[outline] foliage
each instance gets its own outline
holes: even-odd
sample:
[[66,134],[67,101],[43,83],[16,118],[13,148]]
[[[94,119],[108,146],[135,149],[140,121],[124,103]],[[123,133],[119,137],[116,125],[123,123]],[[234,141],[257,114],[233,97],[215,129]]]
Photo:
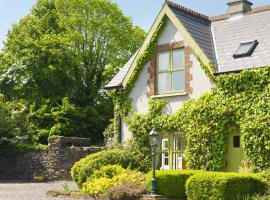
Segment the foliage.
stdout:
[[143,174],[139,172],[133,171],[129,169],[125,169],[118,165],[107,165],[109,166],[104,166],[94,172],[91,176],[87,178],[87,182],[83,183],[82,190],[83,193],[87,193],[94,196],[103,195],[107,193],[108,189],[114,186],[118,186],[122,184],[127,182],[134,183],[142,184],[144,180],[145,179]]
[[253,195],[255,196],[247,196],[243,198],[239,199],[239,198],[236,200],[269,200],[270,199],[270,195],[269,197],[265,196],[257,195]]
[[126,117],[129,113],[130,112],[135,112],[131,110],[131,103],[132,99],[129,98],[129,95],[132,89],[135,84],[140,72],[148,61],[149,61],[156,49],[157,45],[158,39],[160,35],[164,29],[166,25],[166,21],[162,20],[153,34],[149,43],[145,50],[142,54],[136,56],[138,56],[138,57],[136,61],[136,66],[124,90],[115,90],[109,95],[113,97],[114,107],[114,129],[115,133],[118,133],[118,123],[119,117],[126,118]]
[[4,100],[4,96],[0,94],[0,142],[1,150],[0,154],[4,155],[7,154],[15,154],[22,153],[28,150],[40,150],[46,147],[38,144],[37,145],[38,139],[36,135],[36,127],[32,122],[29,115],[29,108],[25,102],[21,101],[15,101],[9,102]]
[[[183,170],[169,170],[161,171],[157,170],[156,173],[157,186],[158,194],[163,195],[169,197],[181,198],[182,199],[186,198],[186,191],[185,186],[186,182],[189,178],[190,177],[194,175],[195,174],[200,173],[203,171]],[[147,179],[147,184],[149,191],[151,188],[151,178],[152,174],[148,172]]]
[[187,194],[188,200],[206,200],[210,199],[217,200],[234,200],[238,198],[243,198],[248,195],[261,194],[265,192],[267,188],[267,184],[257,175],[253,174],[226,173],[214,172],[208,172],[204,173],[199,173],[191,177],[187,180],[186,187]]
[[269,196],[270,198],[270,170],[266,170],[268,171],[265,171],[261,173],[261,177],[266,181],[268,185],[268,189],[267,193]]
[[118,186],[114,186],[109,189],[108,188],[107,195],[108,199],[111,200],[137,200],[141,199],[142,194],[146,194],[146,190],[145,183],[137,182],[130,182],[128,181]]
[[114,126],[113,119],[111,122],[104,131],[103,134],[104,139],[105,141],[105,145],[110,139],[114,139]]
[[[45,103],[40,107],[32,104],[31,111],[31,118],[36,124],[39,128],[38,133],[39,136],[42,140],[39,142],[47,142],[48,137],[51,137],[55,135],[65,136],[70,137],[74,136],[81,137],[86,137],[90,138],[95,143],[99,143],[103,140],[103,136],[98,132],[103,131],[98,127],[102,127],[102,123],[105,121],[101,119],[98,113],[95,109],[94,111],[92,106],[86,106],[82,107],[76,106],[70,102],[70,98],[63,98],[62,102],[58,106],[52,107],[49,102]],[[99,122],[95,119],[100,119]],[[90,129],[92,132],[90,135]]]
[[242,142],[246,158],[254,171],[259,171],[269,169],[270,165],[270,134],[269,136],[270,106],[270,67],[260,68],[261,69],[245,70],[238,74],[228,74],[217,77],[217,87],[197,99],[192,99],[188,101],[175,113],[170,115],[161,113],[166,104],[164,100],[149,99],[149,109],[147,113],[141,114],[133,112],[125,119],[129,124],[129,129],[133,134],[133,138],[139,147],[149,147],[149,139],[148,134],[154,125],[161,132],[172,132],[181,131],[185,133],[186,145],[186,154],[189,168],[203,170],[220,171],[224,170],[225,166],[224,156],[226,152],[228,135],[233,131],[240,131],[242,135]]
[[95,138],[102,138],[101,134],[113,116],[113,109],[112,100],[104,91],[104,86],[118,70],[139,47],[145,36],[144,30],[132,25],[130,17],[125,17],[117,5],[107,0],[38,0],[28,15],[15,24],[9,32],[3,49],[0,55],[0,90],[8,100],[24,99],[30,104],[34,104],[33,113],[38,115],[36,123],[43,141],[50,135],[58,134],[70,136],[81,136]]
[[89,177],[97,170],[99,170],[102,166],[109,165],[119,165],[123,167],[124,168],[136,169],[140,171],[144,172],[147,170],[143,163],[141,161],[140,157],[139,157],[132,152],[128,150],[122,149],[113,149],[111,150],[106,150],[88,156],[75,163],[71,170],[71,174],[73,181],[77,183],[77,185],[81,188],[83,184],[87,179]]

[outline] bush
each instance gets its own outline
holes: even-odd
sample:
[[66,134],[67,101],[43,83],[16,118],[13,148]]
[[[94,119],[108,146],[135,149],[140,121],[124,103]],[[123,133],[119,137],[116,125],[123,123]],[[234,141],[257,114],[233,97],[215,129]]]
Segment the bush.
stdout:
[[110,188],[107,192],[108,199],[111,200],[138,200],[142,197],[143,196],[141,195],[146,193],[146,185],[141,183],[133,182],[127,182],[118,186],[114,186]]
[[253,196],[256,194],[262,194],[267,190],[267,185],[265,181],[261,179],[258,175],[252,174],[227,173],[213,172],[207,172],[203,173],[197,174],[189,178],[186,184],[186,188],[188,200],[210,200],[208,199],[217,200],[229,200],[242,199],[248,196]]
[[18,154],[27,152],[33,150],[42,150],[45,146],[38,144],[37,132],[37,128],[34,123],[30,119],[29,108],[26,102],[21,100],[15,101],[6,101],[4,96],[0,93],[0,144],[1,148],[0,155],[6,155],[13,156]]
[[71,174],[72,178],[77,184],[80,188],[81,188],[83,184],[87,179],[87,177],[89,177],[93,174],[95,170],[99,170],[101,166],[110,165],[119,165],[125,168],[135,169],[143,172],[147,170],[143,164],[144,163],[141,163],[139,158],[130,151],[122,149],[113,149],[111,150],[107,150],[90,155],[86,157],[75,163],[71,170]]
[[269,196],[269,200],[270,198],[270,170],[266,170],[268,171],[265,171],[261,173],[261,177],[266,181],[268,185],[268,189],[267,193]]
[[104,166],[99,169],[101,170],[96,170],[91,176],[87,178],[87,182],[83,183],[82,192],[85,193],[95,196],[104,195],[106,195],[108,189],[114,186],[118,186],[122,184],[127,182],[137,184],[141,184],[143,183],[145,178],[143,174],[139,172],[130,170],[131,169],[125,169],[118,165],[107,165],[109,166]]
[[[157,185],[158,194],[163,195],[169,197],[185,198],[186,196],[185,188],[185,184],[188,178],[193,175],[202,171],[184,170],[167,170],[165,171],[156,171],[156,175]],[[147,185],[148,189],[151,189],[151,174],[150,172],[147,176]]]

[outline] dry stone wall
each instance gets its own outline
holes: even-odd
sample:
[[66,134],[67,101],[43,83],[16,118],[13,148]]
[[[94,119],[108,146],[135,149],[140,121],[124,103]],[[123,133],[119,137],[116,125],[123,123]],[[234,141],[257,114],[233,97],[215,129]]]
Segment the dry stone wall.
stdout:
[[55,180],[61,180],[70,179],[70,170],[74,163],[87,155],[95,153],[104,149],[101,147],[91,146],[91,140],[84,138],[53,137],[50,141],[47,150],[39,152],[31,152],[21,155],[14,157],[0,157],[0,180],[22,179],[23,180],[32,180],[34,176],[41,176],[45,177],[45,179],[50,181]]

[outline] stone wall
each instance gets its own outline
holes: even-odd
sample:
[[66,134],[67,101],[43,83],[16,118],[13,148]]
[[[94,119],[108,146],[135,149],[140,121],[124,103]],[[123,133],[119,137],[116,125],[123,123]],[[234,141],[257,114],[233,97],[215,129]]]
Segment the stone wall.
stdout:
[[21,155],[14,157],[0,157],[0,180],[22,179],[23,180],[32,180],[34,176],[43,176],[47,180],[61,180],[70,179],[70,170],[74,163],[87,155],[101,151],[104,147],[99,147],[91,146],[91,140],[84,138],[77,138],[57,137],[53,137],[49,142],[48,149],[44,151],[38,152],[31,152]]

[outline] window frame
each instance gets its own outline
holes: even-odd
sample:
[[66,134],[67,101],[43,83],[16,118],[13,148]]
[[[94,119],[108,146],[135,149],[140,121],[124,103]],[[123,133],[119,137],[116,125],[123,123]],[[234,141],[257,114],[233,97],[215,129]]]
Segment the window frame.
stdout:
[[[185,72],[186,69],[185,64],[185,49],[183,46],[182,48],[178,48],[169,50],[163,51],[158,52],[156,56],[156,78],[156,84],[155,82],[156,88],[155,86],[156,90],[155,93],[159,95],[162,95],[171,94],[184,92],[186,91],[185,84],[186,79]],[[159,86],[159,74],[169,74],[170,76],[170,90],[166,92],[161,93],[160,94],[158,84]],[[174,91],[173,90],[173,79],[172,77],[174,72],[183,72],[184,78],[184,86],[182,90]],[[183,55],[183,66],[180,67],[176,69],[174,69],[173,62],[173,53],[178,51],[182,51]],[[166,54],[164,53],[169,53],[169,65],[167,70],[159,70],[159,55],[162,54]]]
[[[233,56],[235,59],[238,58],[246,57],[251,56],[259,43],[257,40],[252,41],[248,42],[240,43],[240,45],[236,51],[233,55]],[[246,45],[244,44],[250,44],[251,46],[250,45],[249,50],[243,53],[238,53],[242,47],[242,45]]]

